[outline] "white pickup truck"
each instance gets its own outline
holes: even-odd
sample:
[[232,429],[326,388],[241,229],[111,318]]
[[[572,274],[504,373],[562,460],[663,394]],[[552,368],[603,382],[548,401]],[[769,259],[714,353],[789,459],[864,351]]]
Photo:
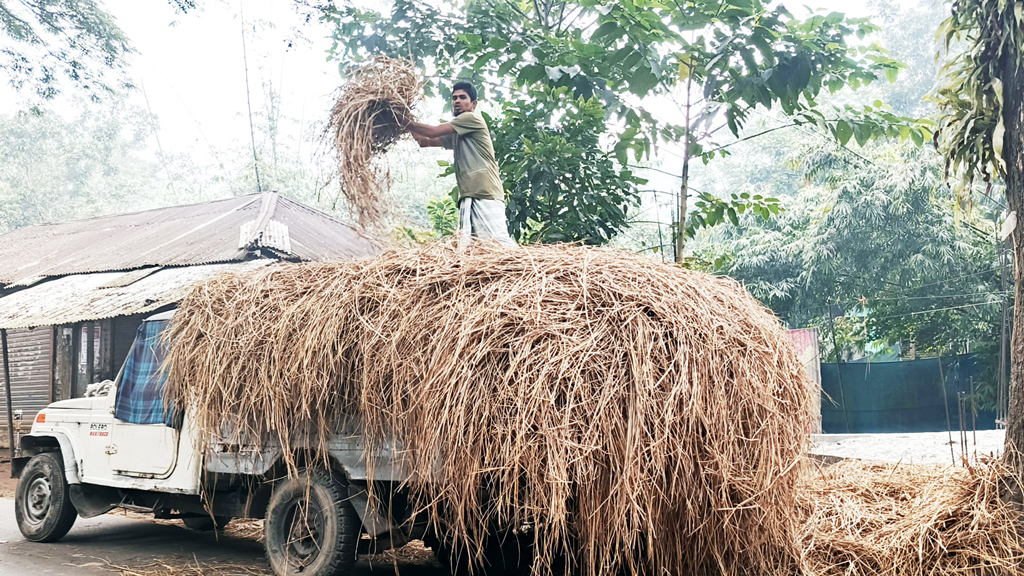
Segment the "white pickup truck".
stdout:
[[[456,553],[418,517],[400,483],[405,477],[388,450],[375,454],[374,482],[368,483],[363,443],[357,433],[340,432],[329,439],[330,466],[309,464],[297,477],[286,474],[280,446],[273,443],[252,444],[219,437],[202,449],[188,415],[163,410],[164,373],[158,368],[165,352],[160,333],[167,327],[173,311],[147,318],[122,369],[105,394],[56,402],[39,413],[29,434],[19,439],[21,457],[14,460],[13,473],[20,478],[16,494],[16,520],[25,538],[39,542],[54,542],[68,533],[78,516],[88,518],[119,508],[153,514],[157,518],[178,518],[195,531],[222,528],[234,518],[264,518],[264,544],[268,561],[276,575],[330,576],[349,573],[359,554],[397,546],[421,537],[454,573],[465,573],[469,567],[468,555]],[[494,537],[474,567],[476,573],[502,574],[529,570],[529,550],[521,536]],[[381,505],[370,506],[369,489]],[[301,456],[303,446],[290,448]],[[141,411],[145,423],[135,423]]]

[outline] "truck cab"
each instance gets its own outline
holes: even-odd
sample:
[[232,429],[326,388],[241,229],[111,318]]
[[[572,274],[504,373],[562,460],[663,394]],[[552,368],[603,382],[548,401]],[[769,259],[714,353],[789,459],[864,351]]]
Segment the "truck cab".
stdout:
[[66,445],[65,471],[70,483],[124,489],[156,490],[184,494],[199,494],[201,459],[190,428],[176,411],[165,409],[163,397],[166,383],[160,370],[168,344],[161,339],[173,313],[168,312],[147,318],[140,328],[131,350],[115,381],[100,389],[99,394],[52,403],[38,414],[30,434],[21,440],[24,453],[31,453],[56,440],[63,452]]

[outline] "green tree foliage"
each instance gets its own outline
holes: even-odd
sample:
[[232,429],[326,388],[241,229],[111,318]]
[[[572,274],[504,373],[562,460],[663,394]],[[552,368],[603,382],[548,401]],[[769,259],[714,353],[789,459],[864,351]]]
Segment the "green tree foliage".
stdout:
[[706,192],[700,192],[695,205],[698,210],[691,214],[690,221],[686,232],[689,237],[694,237],[699,229],[712,227],[727,220],[735,226],[739,226],[739,218],[748,211],[766,221],[783,211],[779,199],[748,192],[731,193],[729,198],[723,199]]
[[[931,97],[943,113],[936,140],[939,150],[946,158],[946,176],[958,180],[958,189],[965,190],[977,175],[987,184],[1006,173],[1007,166],[1003,154],[1003,142],[1006,131],[1004,119],[1004,83],[1012,69],[1020,69],[1024,42],[1024,4],[1003,0],[967,0],[955,2],[952,16],[940,25],[937,35],[951,56],[940,72],[942,82]],[[958,51],[959,42],[964,44],[964,49]]]
[[[325,4],[320,6],[323,19],[335,27],[333,55],[346,62],[379,53],[416,58],[428,72],[427,92],[441,94],[452,77],[474,78],[500,98],[531,99],[540,87],[567,89],[574,98],[600,98],[616,133],[609,143],[620,168],[649,156],[659,141],[686,143],[684,166],[693,156],[711,160],[724,151],[713,142],[723,127],[737,137],[755,107],[778,107],[798,124],[816,124],[844,143],[853,137],[859,142],[883,135],[913,137],[922,142],[929,134],[913,123],[878,108],[819,109],[818,96],[849,86],[856,88],[882,77],[894,79],[900,65],[877,46],[850,46],[847,38],[864,36],[877,29],[866,20],[848,19],[838,12],[799,20],[781,6],[767,7],[758,0],[692,0],[666,3],[655,0],[593,1],[515,0],[483,0],[460,5],[424,3],[418,0],[397,0],[388,13]],[[667,98],[675,109],[668,120],[638,104],[640,98],[658,95]],[[621,228],[625,220],[615,220],[612,227]],[[705,223],[714,217],[703,214]]]
[[455,201],[451,196],[445,196],[441,198],[432,200],[427,205],[427,211],[431,226],[431,230],[435,236],[441,238],[450,236],[455,233],[458,223],[458,213]]
[[510,231],[519,242],[582,242],[586,244],[604,244],[626,225],[628,211],[637,204],[637,185],[646,182],[617,161],[612,153],[601,149],[599,141],[606,131],[603,106],[597,98],[573,98],[566,88],[532,90],[530,96],[507,101],[502,106],[502,113],[492,133],[496,155],[506,191]]
[[139,153],[152,129],[152,120],[148,115],[119,103],[110,100],[102,107],[86,106],[78,116],[69,120],[50,112],[22,112],[0,116],[0,233],[31,224],[66,220],[149,206],[163,195],[165,181],[159,178],[157,164]]
[[[901,343],[906,351],[912,343],[920,354],[948,350],[951,342],[998,343],[1003,297],[1000,284],[994,210],[980,205],[957,224],[953,216],[954,195],[942,182],[939,158],[928,150],[901,144],[863,150],[862,157],[846,153],[834,146],[805,150],[793,164],[806,183],[787,203],[788,209],[770,221],[745,216],[736,230],[723,234],[720,242],[706,243],[700,255],[706,260],[721,261],[720,271],[736,278],[793,327],[816,326],[826,335],[822,343],[830,349],[830,307],[838,305],[842,309],[834,324],[846,347],[862,350],[870,344],[885,346]],[[998,347],[993,347],[986,363],[993,377],[984,380],[985,390],[995,390]]]
[[[133,51],[129,40],[117,24],[112,14],[97,0],[0,0],[0,34],[8,40],[0,51],[0,70],[7,76],[9,84],[18,92],[31,92],[44,99],[52,99],[62,92],[64,82],[94,98],[113,91],[132,87],[125,69],[126,59]],[[196,7],[194,0],[167,0],[181,13]]]
[[0,0],[0,28],[8,40],[4,49],[0,50],[0,68],[7,76],[12,87],[20,91],[31,91],[43,98],[52,98],[61,92],[62,80],[70,81],[73,86],[95,96],[129,84],[123,72],[125,58],[132,50],[128,40],[117,25],[112,15],[95,0],[46,0],[22,1]]

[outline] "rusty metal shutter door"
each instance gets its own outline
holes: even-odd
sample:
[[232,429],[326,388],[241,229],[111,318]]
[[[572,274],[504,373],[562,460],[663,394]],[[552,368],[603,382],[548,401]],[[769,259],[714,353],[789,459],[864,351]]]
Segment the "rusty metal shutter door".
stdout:
[[[52,340],[52,328],[48,326],[32,329],[18,329],[8,330],[8,339],[12,393],[12,404],[15,411],[19,409],[23,410],[22,422],[31,423],[39,411],[47,406],[50,400]],[[2,368],[0,368],[0,406],[5,407],[0,412],[0,422],[6,431],[7,420],[6,407],[6,387],[3,381]]]

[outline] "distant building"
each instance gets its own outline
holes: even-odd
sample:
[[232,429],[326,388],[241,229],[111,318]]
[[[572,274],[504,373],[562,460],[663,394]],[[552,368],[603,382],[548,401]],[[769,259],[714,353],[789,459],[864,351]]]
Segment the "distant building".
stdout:
[[[225,271],[249,270],[281,261],[315,261],[349,259],[376,254],[379,244],[328,215],[272,192],[190,205],[60,223],[29,226],[0,236],[0,329],[7,329],[12,383],[12,404],[26,428],[38,412],[50,402],[84,395],[87,384],[114,378],[144,317],[174,307],[194,284]],[[0,445],[7,446],[6,390],[0,370]]]

